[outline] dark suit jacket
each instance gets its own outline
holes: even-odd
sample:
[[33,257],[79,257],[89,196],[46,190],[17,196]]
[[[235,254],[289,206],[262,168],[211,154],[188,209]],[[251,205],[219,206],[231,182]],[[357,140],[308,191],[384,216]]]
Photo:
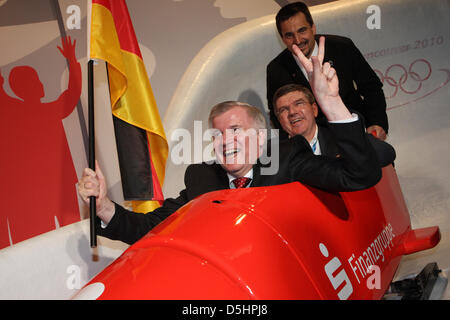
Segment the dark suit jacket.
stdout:
[[[331,61],[337,73],[339,81],[339,93],[348,109],[359,112],[364,116],[366,127],[376,124],[382,126],[386,132],[388,132],[388,121],[386,111],[386,102],[382,88],[382,84],[378,77],[357,48],[352,41],[348,38],[332,35],[325,35],[325,49],[324,62]],[[267,95],[270,118],[274,127],[280,129],[280,135],[283,140],[287,135],[283,130],[274,113],[272,102],[273,96],[277,89],[286,84],[295,83],[311,88],[303,73],[297,64],[291,52],[286,49],[275,58],[267,65]],[[355,90],[353,81],[356,83],[357,90]],[[320,35],[316,35],[317,43]],[[321,112],[319,107],[319,117]]]
[[[333,157],[340,157],[340,152],[332,129],[328,126],[328,122],[324,121],[317,121],[318,129],[318,141],[320,146],[321,154],[325,156]],[[371,134],[366,133],[368,141],[369,141],[374,149],[376,155],[381,167],[383,167],[393,163],[396,157],[396,153],[394,148],[389,144],[376,138]]]
[[[269,186],[288,183],[295,181],[326,190],[335,191],[349,191],[365,189],[376,184],[381,177],[381,170],[377,159],[364,131],[363,124],[361,120],[347,124],[331,124],[330,128],[336,137],[336,144],[341,155],[339,158],[334,158],[314,155],[309,144],[303,136],[297,136],[279,143],[279,165],[277,173],[272,175],[261,175],[262,169],[273,165],[273,163],[264,164],[258,163],[253,166],[253,179],[251,187]],[[229,188],[229,181],[226,173],[219,164],[209,164],[203,163],[190,165],[186,170],[184,180],[186,188],[180,192],[179,197],[175,199],[171,198],[165,200],[162,206],[151,213],[143,214],[130,212],[116,204],[116,212],[105,230],[98,226],[97,231],[99,235],[129,243],[133,243],[141,238],[154,227],[189,201],[205,193]]]

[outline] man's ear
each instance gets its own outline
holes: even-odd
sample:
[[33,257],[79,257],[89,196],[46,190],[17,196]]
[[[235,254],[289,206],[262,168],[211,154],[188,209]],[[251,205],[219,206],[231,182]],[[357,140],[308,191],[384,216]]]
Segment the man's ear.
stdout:
[[318,107],[315,101],[312,105],[314,115],[315,119],[318,115]]

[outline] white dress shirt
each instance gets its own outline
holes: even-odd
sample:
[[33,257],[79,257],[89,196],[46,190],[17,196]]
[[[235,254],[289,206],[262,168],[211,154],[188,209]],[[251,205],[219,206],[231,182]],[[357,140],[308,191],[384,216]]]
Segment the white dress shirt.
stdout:
[[321,155],[321,151],[320,146],[318,139],[318,129],[317,124],[315,128],[315,133],[313,138],[309,143],[312,149],[314,154],[317,155]]

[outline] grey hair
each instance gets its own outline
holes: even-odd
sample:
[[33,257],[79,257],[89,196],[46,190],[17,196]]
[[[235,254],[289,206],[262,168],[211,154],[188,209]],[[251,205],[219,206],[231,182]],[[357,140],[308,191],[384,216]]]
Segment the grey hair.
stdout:
[[262,112],[256,107],[249,104],[237,101],[226,101],[218,104],[213,107],[210,112],[208,120],[209,127],[212,128],[212,123],[214,118],[221,115],[236,106],[244,108],[247,112],[249,116],[253,119],[257,129],[266,129],[267,125],[266,120]]

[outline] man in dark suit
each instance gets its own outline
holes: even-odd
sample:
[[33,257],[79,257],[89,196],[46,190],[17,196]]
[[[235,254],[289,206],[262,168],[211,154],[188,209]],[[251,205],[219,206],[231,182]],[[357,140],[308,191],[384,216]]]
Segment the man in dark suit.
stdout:
[[[336,143],[336,139],[325,118],[317,119],[318,113],[318,106],[311,91],[307,88],[299,84],[288,84],[279,88],[275,93],[273,99],[274,112],[279,122],[284,130],[290,138],[298,135],[302,135],[309,142],[314,154],[332,157],[340,157],[339,150]],[[394,148],[389,144],[376,138],[371,134],[367,134],[367,137],[375,151],[381,166],[383,167],[390,164],[395,160],[396,154]]]
[[[388,121],[386,111],[386,102],[382,88],[382,83],[352,41],[348,38],[332,35],[326,35],[324,58],[325,62],[329,61],[337,72],[339,80],[339,92],[345,105],[351,110],[357,111],[364,116],[368,134],[374,132],[379,139],[385,140],[388,129]],[[287,48],[271,61],[267,67],[267,95],[270,118],[274,127],[280,129],[280,139],[287,138],[287,134],[283,130],[274,112],[272,102],[275,91],[282,86],[291,83],[297,83],[311,89],[304,70],[293,52],[292,46],[297,45],[308,59],[317,52],[317,43],[320,36],[316,34],[316,27],[307,6],[301,2],[295,2],[282,7],[275,18],[278,31]],[[319,109],[319,117],[321,116]]]
[[[133,213],[112,202],[106,195],[106,182],[98,164],[95,172],[86,168],[78,184],[78,191],[83,200],[88,204],[90,195],[97,197],[97,215],[107,227],[98,227],[98,234],[113,239],[118,239],[127,243],[134,243],[162,221],[192,199],[207,192],[231,188],[236,182],[236,187],[251,187],[268,186],[298,181],[321,189],[333,191],[348,191],[365,189],[377,183],[381,177],[381,169],[371,146],[367,139],[361,119],[348,111],[339,95],[338,82],[335,70],[328,63],[322,64],[322,59],[312,56],[312,64],[305,66],[310,77],[311,86],[324,114],[330,122],[330,127],[336,138],[336,142],[340,152],[340,158],[317,157],[312,153],[309,144],[303,136],[299,135],[279,144],[279,153],[271,154],[271,163],[265,165],[259,161],[266,141],[266,126],[264,117],[258,108],[240,102],[230,101],[218,104],[211,111],[209,118],[210,127],[214,129],[213,142],[217,163],[211,164],[204,163],[191,165],[187,168],[184,179],[186,187],[176,199],[166,199],[161,207],[148,214]],[[270,174],[263,170],[277,161],[277,172]],[[323,51],[323,40],[319,46],[319,57]]]

